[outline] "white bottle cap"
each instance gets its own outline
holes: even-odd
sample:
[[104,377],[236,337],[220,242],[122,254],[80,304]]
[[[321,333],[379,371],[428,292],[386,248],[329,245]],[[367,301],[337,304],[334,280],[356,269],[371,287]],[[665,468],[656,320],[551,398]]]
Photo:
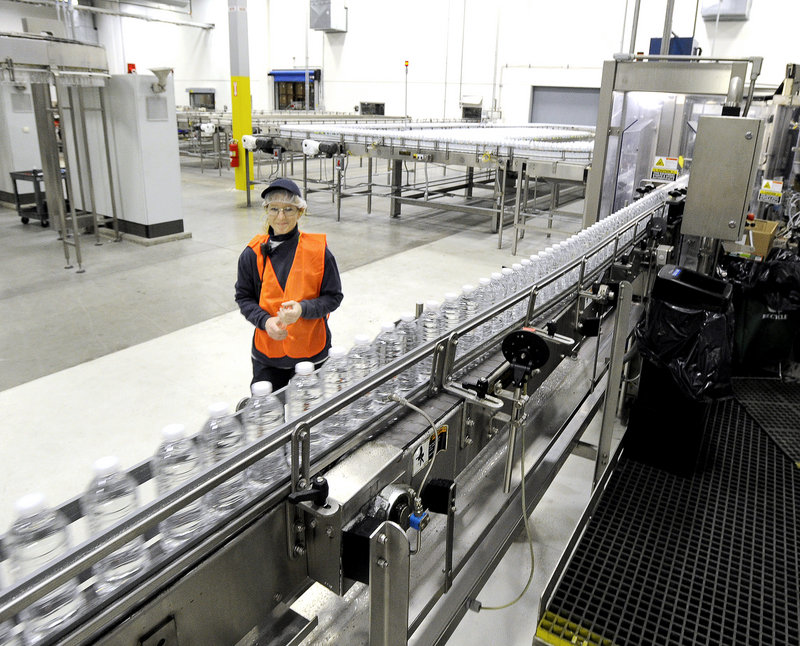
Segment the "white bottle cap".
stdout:
[[425,308],[427,310],[439,311],[441,305],[438,301],[432,300],[426,301]]
[[117,473],[120,469],[120,464],[119,459],[115,456],[106,456],[95,461],[93,465],[93,469],[97,477],[105,477]]
[[358,346],[363,345],[369,345],[371,341],[370,337],[366,335],[356,335],[354,338],[354,344]]
[[476,288],[472,285],[470,284],[466,284],[462,286],[462,290],[464,294],[470,294],[474,292]]
[[394,323],[388,322],[386,322],[381,325],[381,332],[390,332],[394,331],[395,327]]
[[483,277],[479,279],[479,283],[481,286],[485,286],[490,284],[491,280],[492,279],[485,277]]
[[211,418],[220,418],[228,415],[229,411],[229,405],[225,402],[215,402],[208,407],[209,414]]
[[503,276],[507,276],[513,274],[513,269],[512,269],[508,267],[504,267],[503,269],[502,267],[501,273]]
[[273,391],[273,387],[271,382],[267,381],[260,381],[252,384],[251,389],[251,394],[256,397],[264,397],[270,395]]
[[458,300],[459,296],[457,293],[453,292],[449,292],[444,295],[445,301],[450,302],[454,302]]
[[520,264],[524,267],[531,264],[531,260],[527,259],[522,259],[520,262]]
[[533,262],[537,261],[540,257],[542,255],[539,253],[535,253],[537,254],[531,254],[530,257],[530,261]]
[[491,278],[495,280],[499,280],[502,278],[502,274],[499,272],[494,272],[491,274]]
[[295,365],[295,374],[303,376],[311,375],[314,371],[314,364],[309,361],[303,361]]
[[161,432],[162,438],[166,441],[174,441],[186,438],[186,430],[184,424],[175,423],[164,426]]
[[406,313],[401,314],[400,319],[401,321],[406,322],[413,322],[416,318],[413,313],[406,312]]
[[346,356],[347,352],[345,348],[341,346],[332,346],[329,350],[328,354],[329,358],[340,358]]
[[512,270],[515,271],[521,271],[522,269],[522,265],[519,263],[516,263],[512,264]]
[[37,492],[35,493],[27,494],[16,501],[15,506],[16,511],[20,517],[29,517],[37,514],[46,509],[46,501],[44,495],[41,493]]

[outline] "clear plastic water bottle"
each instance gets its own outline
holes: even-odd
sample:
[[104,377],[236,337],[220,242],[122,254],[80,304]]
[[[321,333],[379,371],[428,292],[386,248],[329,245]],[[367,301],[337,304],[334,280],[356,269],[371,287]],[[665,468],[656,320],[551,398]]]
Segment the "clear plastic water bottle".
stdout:
[[[508,298],[517,293],[517,283],[515,278],[513,269],[504,266],[501,270],[502,281],[505,289],[505,298]],[[509,307],[504,311],[503,318],[504,326],[507,327],[515,320],[515,316],[514,307]]]
[[[480,295],[476,287],[470,284],[466,284],[462,286],[462,292],[460,300],[460,305],[463,321],[468,321],[476,317],[481,308]],[[460,340],[459,348],[461,352],[465,352],[473,348],[481,338],[481,328],[476,328],[463,336]]]
[[[251,390],[251,397],[242,412],[242,416],[247,443],[252,443],[258,440],[269,436],[284,423],[284,407],[278,398],[274,395],[271,382],[265,381],[252,383]],[[280,451],[275,451],[260,460],[247,470],[247,479],[251,486],[257,489],[267,487],[279,479],[285,469],[285,465]]]
[[[491,275],[491,299],[492,305],[496,305],[506,298],[506,287],[503,280],[503,275],[499,272],[493,272]],[[491,319],[493,336],[506,328],[506,317],[504,312],[498,314]]]
[[[216,402],[209,407],[209,418],[200,433],[199,439],[204,452],[207,465],[211,466],[227,458],[242,448],[245,442],[244,430],[238,418],[230,414],[230,410],[228,404],[224,402]],[[246,477],[244,473],[239,473],[216,487],[208,495],[208,502],[216,512],[223,514],[229,512],[246,498],[247,494]]]
[[[161,430],[162,441],[154,457],[153,466],[158,496],[165,495],[202,473],[204,466],[201,450],[188,434],[183,424],[169,424]],[[160,523],[159,528],[162,539],[160,544],[165,551],[170,551],[191,540],[206,522],[207,514],[206,498],[201,498],[185,506]]]
[[[512,281],[515,287],[515,292],[518,293],[527,288],[527,279],[523,265],[520,263],[514,263],[512,266],[513,275],[512,276]],[[513,307],[513,320],[519,320],[527,311],[527,301],[522,301]]]
[[[139,504],[139,497],[136,481],[120,468],[119,460],[112,455],[96,460],[93,466],[94,477],[81,500],[82,511],[93,535],[101,533],[135,511]],[[94,589],[99,596],[108,594],[128,581],[145,568],[150,563],[143,536],[138,536],[93,566],[93,572],[96,578]]]
[[[353,383],[358,383],[371,375],[377,370],[378,362],[376,350],[368,336],[364,335],[356,335],[354,339],[354,345],[351,349],[349,355],[351,373],[353,378]],[[375,409],[374,394],[370,391],[358,398],[352,405],[352,414],[358,425],[370,418]]]
[[459,294],[452,292],[447,292],[444,297],[444,301],[441,307],[441,319],[443,323],[444,331],[449,332],[459,325],[463,320],[463,313],[460,301]]
[[[396,331],[394,323],[388,322],[382,325],[381,330],[374,342],[375,347],[378,360],[378,368],[391,364],[402,354],[401,341]],[[398,387],[397,378],[393,377],[375,389],[375,397],[379,406],[384,406],[392,403],[391,396],[398,392]]]
[[[431,300],[426,302],[424,310],[420,320],[421,343],[427,343],[439,338],[444,331],[444,326],[441,315],[441,306],[439,302]],[[432,356],[429,356],[420,362],[420,378],[422,382],[426,382],[430,379],[432,368]]]
[[[20,498],[15,505],[17,516],[6,537],[12,578],[18,582],[44,567],[71,547],[67,520],[59,511],[47,508],[44,496],[38,492]],[[19,615],[24,624],[24,638],[28,645],[36,644],[65,623],[79,611],[82,601],[76,580],[72,579],[27,607]]]
[[[478,286],[475,293],[475,298],[478,305],[479,312],[482,312],[491,307],[492,303],[492,292],[491,279],[487,277],[481,277],[478,282]],[[486,340],[492,336],[492,320],[489,320],[480,327],[477,331],[476,343]]]
[[11,621],[0,623],[0,645],[5,646],[18,646],[19,642],[15,634],[13,625]]
[[[320,369],[320,377],[322,384],[324,399],[330,399],[350,386],[353,381],[350,368],[350,361],[346,349],[340,346],[332,346],[329,351],[327,360]],[[350,407],[348,406],[334,414],[326,420],[327,429],[332,437],[337,437],[352,429],[354,425],[349,414]]]
[[[411,313],[403,313],[400,318],[400,322],[397,327],[397,334],[400,341],[401,354],[406,354],[418,346],[420,342],[420,336],[417,318]],[[398,387],[400,392],[403,393],[412,389],[419,383],[420,379],[419,362],[401,373],[398,378]]]
[[[295,373],[289,382],[286,393],[287,401],[287,420],[294,420],[321,404],[323,400],[322,382],[312,362],[304,361],[295,365]],[[321,449],[329,444],[331,438],[324,422],[315,425],[311,430],[311,450],[316,455]]]
[[287,420],[294,420],[319,405],[322,401],[322,387],[319,377],[316,373],[312,362],[304,361],[295,365],[295,374],[289,382],[287,389]]

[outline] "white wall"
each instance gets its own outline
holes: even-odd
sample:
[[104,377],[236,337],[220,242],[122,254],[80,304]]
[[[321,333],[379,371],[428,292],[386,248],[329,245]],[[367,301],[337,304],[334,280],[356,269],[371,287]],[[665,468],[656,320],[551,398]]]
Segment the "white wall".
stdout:
[[[348,0],[348,33],[339,34],[306,31],[308,0],[248,0],[250,72],[254,110],[272,109],[270,69],[305,67],[307,32],[309,67],[323,69],[324,109],[350,112],[359,101],[385,101],[387,114],[403,115],[405,99],[405,59],[410,61],[408,77],[408,113],[415,118],[452,118],[460,115],[459,98],[477,94],[490,109],[493,95],[507,123],[528,120],[531,85],[599,86],[602,62],[621,50],[628,51],[633,2],[621,0],[560,0],[557,4],[540,0],[408,0],[390,3],[383,0]],[[214,87],[218,106],[230,105],[230,81],[227,2],[223,0],[193,0],[193,16],[122,4],[125,11],[214,23],[215,29],[206,30],[117,17],[95,17],[101,43],[107,47],[112,73],[124,73],[126,62],[134,62],[141,71],[154,66],[175,67],[176,105],[188,105],[187,87]],[[696,37],[706,54],[731,57],[763,56],[766,62],[758,85],[777,86],[783,78],[785,64],[798,59],[793,31],[800,20],[800,4],[794,0],[754,0],[749,21],[716,24],[697,18]],[[644,0],[641,7],[636,51],[648,51],[650,37],[661,37],[665,0]],[[22,15],[53,16],[55,11],[24,5],[1,3],[0,30],[20,31]],[[695,26],[695,0],[675,0],[673,32],[690,37]]]

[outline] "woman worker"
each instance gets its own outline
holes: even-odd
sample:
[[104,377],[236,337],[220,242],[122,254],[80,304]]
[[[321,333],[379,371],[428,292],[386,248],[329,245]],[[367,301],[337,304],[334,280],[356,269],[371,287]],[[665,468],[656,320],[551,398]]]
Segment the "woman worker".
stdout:
[[338,307],[343,297],[340,278],[335,258],[327,246],[325,234],[300,233],[297,224],[308,206],[294,181],[282,178],[273,182],[261,193],[267,216],[267,233],[255,236],[239,256],[235,299],[243,315],[255,328],[252,345],[253,383],[257,381],[271,381],[274,391],[284,387],[294,373],[294,366],[301,361],[311,361],[318,367],[326,359],[332,337],[327,322],[328,315]]

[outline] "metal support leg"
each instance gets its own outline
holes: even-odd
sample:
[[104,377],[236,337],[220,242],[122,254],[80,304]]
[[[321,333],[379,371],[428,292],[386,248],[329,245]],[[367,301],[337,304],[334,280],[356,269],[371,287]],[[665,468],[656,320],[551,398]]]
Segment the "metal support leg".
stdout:
[[250,166],[250,151],[246,148],[244,149],[245,173],[246,194],[247,200],[247,207],[251,207],[251,189]]
[[109,143],[108,129],[106,119],[104,92],[104,88],[100,87],[98,90],[100,109],[100,116],[103,129],[104,147],[106,162],[106,166],[112,214],[113,229],[115,234],[115,241],[119,242],[121,238],[119,231],[118,217],[111,161],[111,157]]
[[625,351],[628,334],[628,326],[632,304],[632,284],[623,280],[619,285],[616,316],[614,327],[607,385],[597,456],[593,481],[593,487],[598,483],[610,459],[611,445],[613,430],[619,398]]
[[[340,167],[336,167],[336,183],[335,190],[336,200],[337,222],[340,222],[341,210],[342,189],[343,177],[343,169]],[[343,159],[339,162],[343,164]]]
[[372,188],[373,184],[372,180],[373,166],[373,162],[372,157],[368,157],[367,174],[367,215],[371,214],[372,198]]
[[303,198],[307,200],[308,188],[308,180],[307,157],[304,153],[303,158]]
[[408,539],[400,526],[387,520],[380,525],[370,538],[369,590],[370,594],[370,619],[369,642],[370,646],[406,646],[408,638],[408,619],[410,576],[410,549]]
[[[82,267],[82,256],[80,244],[80,233],[76,211],[74,196],[72,194],[72,185],[70,157],[68,151],[68,147],[65,140],[62,152],[63,152],[64,167],[66,178],[66,192],[69,203],[69,208],[70,218],[73,235],[73,244],[75,251],[78,268],[77,273],[82,273],[86,270]],[[63,105],[64,94],[63,89],[59,87],[59,83],[56,83],[56,101],[59,106]],[[71,115],[71,127],[75,128],[74,115]]]
[[524,165],[520,163],[520,167],[517,173],[514,212],[513,224],[514,230],[514,238],[512,248],[512,255],[516,255],[519,238],[520,205],[522,196],[522,179],[524,171]]
[[467,170],[467,185],[465,193],[465,197],[470,199],[473,195],[474,179],[474,167],[470,166]]
[[499,180],[499,194],[497,198],[496,207],[495,222],[496,228],[494,232],[498,232],[498,249],[502,248],[502,241],[504,217],[505,194],[507,174],[507,168],[504,163],[503,166],[497,170],[497,177]]
[[[80,115],[82,134],[83,147],[86,156],[86,160],[88,191],[92,216],[93,226],[97,247],[103,243],[100,241],[99,230],[97,224],[97,215],[95,194],[93,180],[93,172],[89,147],[85,113],[82,96],[82,88],[79,87],[75,89],[75,94],[77,98],[77,110]],[[84,202],[84,209],[86,208]]]
[[390,210],[390,217],[396,218],[400,216],[401,210],[401,203],[395,198],[401,196],[402,177],[403,161],[396,159],[392,161],[391,174],[391,189]]

